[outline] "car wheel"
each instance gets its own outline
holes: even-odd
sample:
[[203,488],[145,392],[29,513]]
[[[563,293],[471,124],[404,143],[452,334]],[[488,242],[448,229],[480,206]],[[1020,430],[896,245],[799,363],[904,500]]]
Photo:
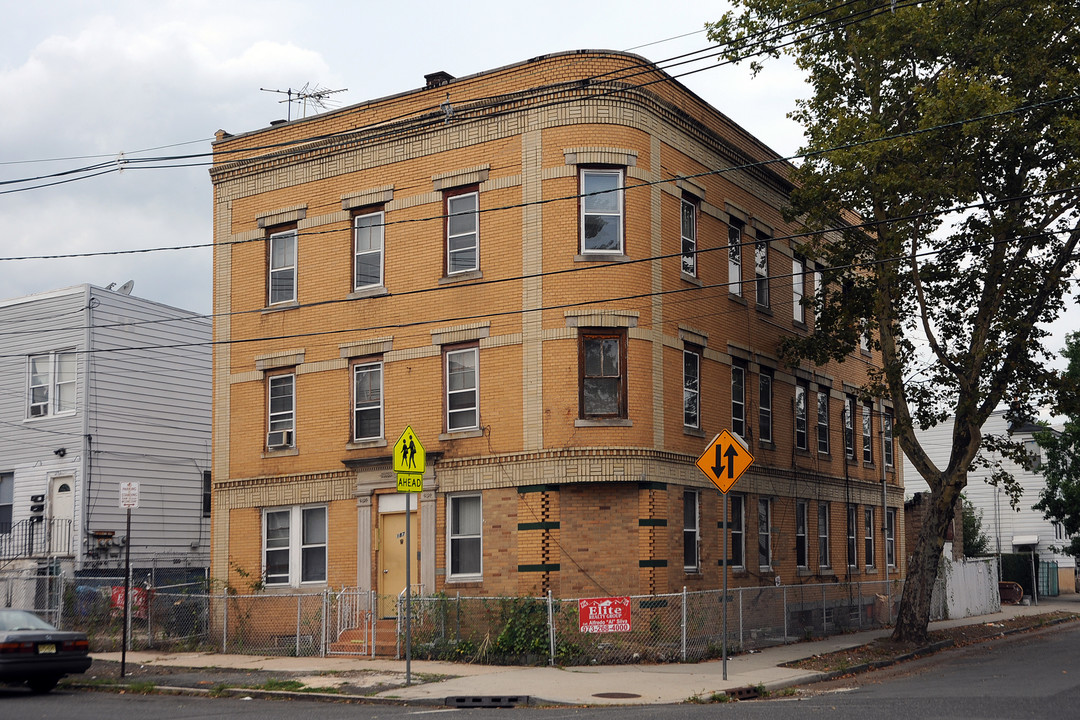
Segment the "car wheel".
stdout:
[[40,677],[27,681],[27,684],[33,693],[47,693],[54,689],[59,681],[59,677]]

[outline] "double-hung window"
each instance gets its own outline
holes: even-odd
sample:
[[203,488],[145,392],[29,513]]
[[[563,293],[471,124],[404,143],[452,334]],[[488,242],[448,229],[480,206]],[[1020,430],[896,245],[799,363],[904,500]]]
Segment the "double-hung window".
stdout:
[[450,350],[445,353],[446,421],[447,432],[479,429],[478,355],[478,347],[457,350]]
[[806,386],[800,382],[795,385],[794,407],[795,431],[795,445],[798,450],[808,450],[808,412],[807,401],[808,391]]
[[847,563],[848,567],[857,567],[857,506],[848,504],[847,509]]
[[286,231],[271,233],[269,240],[269,276],[268,280],[270,305],[288,302],[295,302],[297,298],[297,232],[294,228]]
[[28,356],[28,404],[27,417],[34,418],[67,414],[75,411],[76,401],[77,357],[75,352],[55,352]]
[[773,422],[772,413],[772,398],[773,378],[772,371],[763,368],[759,374],[759,424],[758,433],[760,442],[773,442],[772,429]]
[[796,565],[800,568],[806,568],[808,564],[807,535],[807,521],[808,509],[807,502],[802,500],[796,501],[795,525],[795,537]]
[[477,494],[448,496],[448,563],[450,580],[473,579],[482,576],[482,513],[481,496]]
[[681,270],[683,274],[693,277],[697,277],[697,205],[684,198],[681,202]]
[[732,431],[742,438],[746,436],[746,412],[745,408],[746,402],[745,382],[746,370],[743,365],[736,363],[731,366],[732,392]]
[[327,510],[325,506],[296,506],[292,507],[267,509],[263,513],[263,538],[264,578],[267,586],[297,586],[307,583],[325,583],[327,576]]
[[700,374],[701,356],[699,352],[688,348],[683,354],[683,392],[684,426],[688,428],[700,429]]
[[893,421],[893,416],[889,413],[884,413],[882,417],[883,462],[887,468],[893,467],[894,463]]
[[581,254],[603,253],[612,254],[624,254],[623,199],[623,171],[618,169],[582,169],[580,173],[581,243]]
[[856,407],[855,398],[851,396],[845,397],[843,424],[845,452],[846,457],[850,459],[854,459],[854,433],[853,435],[855,407]]
[[354,218],[354,291],[383,285],[385,214],[381,212],[358,215]]
[[755,269],[756,291],[756,302],[759,307],[766,307],[770,306],[769,287],[769,247],[771,238],[764,236],[757,239],[755,243]]
[[582,419],[627,418],[625,358],[625,335],[620,332],[587,331],[581,333],[579,358],[581,383],[580,390],[580,411]]
[[353,439],[357,441],[375,440],[383,437],[383,371],[382,362],[355,364],[353,368],[354,381],[353,404]]
[[728,496],[730,503],[728,522],[730,526],[730,546],[729,550],[730,560],[730,566],[738,568],[745,568],[745,496],[732,494]]
[[758,544],[759,566],[762,569],[771,569],[772,562],[771,547],[771,500],[767,498],[760,498],[758,504]]
[[446,197],[447,267],[447,275],[479,270],[478,231],[479,218],[478,207],[478,191],[453,193]]
[[10,534],[12,525],[13,507],[14,481],[14,472],[4,472],[0,474],[0,535],[5,535]]
[[873,463],[872,440],[872,407],[865,404],[862,408],[862,442],[863,462],[868,463]]
[[864,560],[866,568],[872,568],[875,564],[875,542],[874,521],[875,513],[873,507],[868,506],[864,508]]
[[886,511],[886,531],[885,536],[886,548],[886,562],[889,567],[896,567],[896,561],[895,545],[896,535],[896,508],[888,508]]
[[830,450],[829,433],[829,395],[827,391],[819,390],[817,393],[817,442],[818,452],[824,454],[828,454]]
[[729,225],[728,236],[728,287],[729,293],[741,296],[742,292],[741,276],[742,272],[741,254],[742,248],[742,236],[743,224],[736,220],[732,219]]
[[684,546],[684,571],[689,572],[696,572],[700,569],[699,552],[699,493],[695,491],[684,491],[684,502],[683,506],[684,514],[683,530]]
[[276,449],[292,447],[295,443],[294,433],[295,423],[295,376],[291,374],[269,376],[267,380],[268,398],[268,422],[267,445],[268,449]]
[[818,503],[818,532],[819,566],[825,568],[830,567],[831,563],[830,552],[830,528],[829,505],[826,501]]
[[798,323],[805,324],[805,307],[803,303],[805,292],[805,262],[800,256],[794,256],[792,266],[792,292],[793,320]]

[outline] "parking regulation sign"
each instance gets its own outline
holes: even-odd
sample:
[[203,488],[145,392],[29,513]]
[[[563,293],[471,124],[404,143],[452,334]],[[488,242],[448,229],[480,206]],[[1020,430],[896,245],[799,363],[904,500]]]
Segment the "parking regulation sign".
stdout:
[[137,509],[139,506],[139,482],[125,481],[120,483],[119,487],[120,509]]

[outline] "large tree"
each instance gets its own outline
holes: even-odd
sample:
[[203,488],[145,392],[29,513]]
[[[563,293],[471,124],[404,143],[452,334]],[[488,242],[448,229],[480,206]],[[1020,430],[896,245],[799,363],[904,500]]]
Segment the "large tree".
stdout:
[[[734,8],[708,29],[729,60],[752,62],[756,74],[768,58],[791,55],[808,80],[808,97],[799,101],[793,115],[805,128],[805,145],[789,213],[819,234],[809,249],[824,270],[824,286],[813,299],[819,313],[812,334],[787,344],[789,361],[816,364],[845,359],[868,329],[884,365],[864,391],[892,401],[897,441],[931,490],[929,511],[910,557],[894,638],[906,642],[926,639],[931,594],[950,517],[980,448],[989,444],[980,429],[992,411],[1003,405],[1023,414],[1046,387],[1044,332],[1040,327],[1073,301],[1068,281],[1077,264],[1080,150],[1080,12],[1075,0],[932,0],[925,2],[866,0],[731,0]],[[953,416],[949,461],[935,465],[915,435],[916,426],[927,428]]]

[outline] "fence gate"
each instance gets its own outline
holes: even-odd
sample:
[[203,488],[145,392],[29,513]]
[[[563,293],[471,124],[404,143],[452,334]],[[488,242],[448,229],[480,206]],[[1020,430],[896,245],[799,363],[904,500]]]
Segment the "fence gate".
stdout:
[[332,639],[327,648],[327,654],[374,655],[375,592],[368,590],[363,590],[357,587],[345,587],[333,597],[331,628],[335,631]]

